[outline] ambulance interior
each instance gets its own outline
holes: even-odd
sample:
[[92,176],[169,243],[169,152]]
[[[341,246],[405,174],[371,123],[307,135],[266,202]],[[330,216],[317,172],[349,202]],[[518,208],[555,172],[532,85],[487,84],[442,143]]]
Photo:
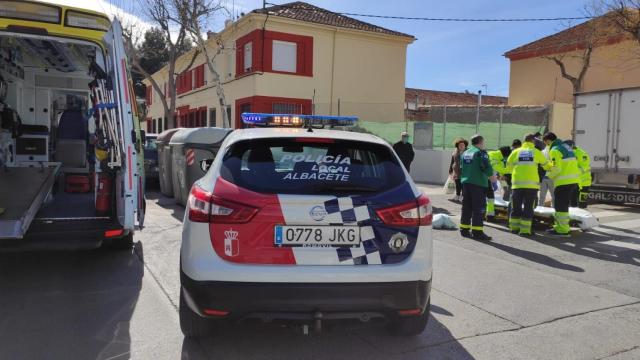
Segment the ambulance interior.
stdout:
[[0,69],[5,95],[0,92],[0,112],[2,116],[2,128],[0,132],[0,218],[0,238],[21,238],[33,219],[62,219],[107,217],[110,213],[97,214],[95,203],[95,185],[94,174],[96,167],[94,148],[96,141],[96,121],[86,112],[91,106],[89,85],[97,68],[104,69],[103,51],[93,43],[44,36],[0,33]]

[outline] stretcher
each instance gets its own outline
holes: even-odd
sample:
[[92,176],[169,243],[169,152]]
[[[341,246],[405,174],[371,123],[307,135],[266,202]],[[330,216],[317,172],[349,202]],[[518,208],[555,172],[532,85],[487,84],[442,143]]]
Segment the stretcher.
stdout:
[[0,239],[21,239],[27,231],[32,221],[44,202],[51,193],[61,164],[54,162],[45,162],[29,167],[12,167],[4,169],[0,168],[0,207],[4,208],[4,213],[0,214]]
[[[578,227],[584,231],[588,230],[599,225],[599,221],[592,213],[585,209],[577,208],[569,208],[569,215],[571,224]],[[541,206],[537,206],[534,210],[534,217],[539,220],[548,221],[552,222],[555,212],[554,208]],[[495,204],[496,212],[500,212],[508,218],[509,202],[503,200],[502,198],[496,197]]]

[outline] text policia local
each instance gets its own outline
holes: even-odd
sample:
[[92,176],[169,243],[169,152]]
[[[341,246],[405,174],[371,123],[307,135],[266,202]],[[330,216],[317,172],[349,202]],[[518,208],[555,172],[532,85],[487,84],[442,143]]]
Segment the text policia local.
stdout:
[[337,181],[348,181],[349,177],[351,161],[350,157],[343,157],[340,155],[335,156],[325,155],[327,156],[320,155],[316,156],[312,155],[293,155],[285,154],[280,160],[281,163],[290,161],[295,163],[302,162],[314,163],[309,172],[304,172],[300,173],[294,172],[289,173],[284,176],[282,180],[314,180]]

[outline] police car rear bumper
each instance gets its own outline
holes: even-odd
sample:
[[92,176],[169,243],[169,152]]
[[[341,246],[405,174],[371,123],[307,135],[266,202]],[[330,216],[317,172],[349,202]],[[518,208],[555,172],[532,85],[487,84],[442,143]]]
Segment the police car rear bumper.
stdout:
[[359,318],[361,314],[379,315],[384,317],[397,316],[399,310],[425,309],[430,297],[431,281],[386,282],[380,283],[267,283],[208,281],[196,281],[181,273],[182,290],[187,304],[193,311],[204,317],[215,317],[206,314],[207,309],[229,314],[221,317],[240,320],[245,318],[296,319],[312,318],[313,314],[321,313],[326,316],[336,318],[345,317]]

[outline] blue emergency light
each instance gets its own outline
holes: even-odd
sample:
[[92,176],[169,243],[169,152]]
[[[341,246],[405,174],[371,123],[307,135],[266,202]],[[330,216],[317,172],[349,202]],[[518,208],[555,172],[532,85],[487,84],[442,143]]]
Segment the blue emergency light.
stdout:
[[280,114],[252,113],[242,113],[241,117],[244,123],[249,125],[262,126],[298,127],[321,127],[330,126],[328,127],[339,126],[346,127],[355,125],[358,119],[357,117],[349,116],[336,116],[314,115]]

